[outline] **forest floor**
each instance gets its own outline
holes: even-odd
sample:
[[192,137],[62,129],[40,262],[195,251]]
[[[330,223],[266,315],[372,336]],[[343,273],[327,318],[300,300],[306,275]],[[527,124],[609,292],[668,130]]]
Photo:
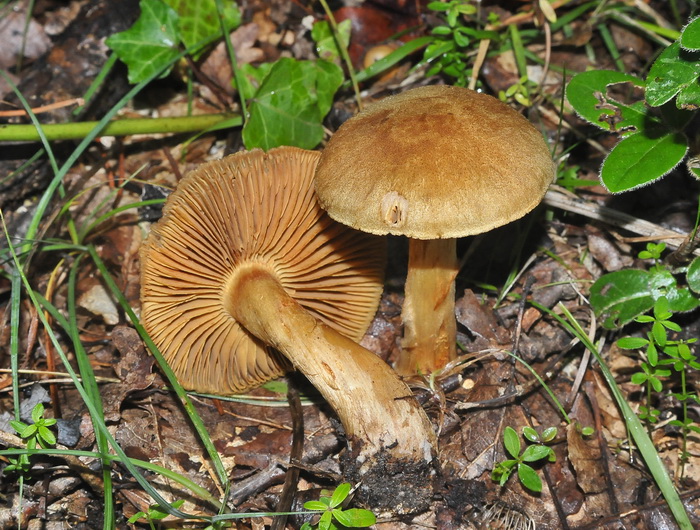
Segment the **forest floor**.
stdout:
[[[690,430],[685,437],[674,420],[700,421],[697,402],[684,407],[679,392],[698,397],[699,369],[660,377],[658,390],[630,381],[646,357],[615,343],[622,336],[646,337],[650,327],[636,322],[622,329],[607,329],[588,301],[591,285],[604,274],[627,269],[649,269],[653,261],[637,257],[654,238],[587,215],[605,207],[680,234],[669,242],[667,254],[696,226],[699,187],[682,165],[651,186],[612,196],[598,181],[599,168],[618,137],[585,124],[564,100],[564,87],[575,71],[614,69],[643,77],[665,41],[638,30],[628,19],[650,20],[678,30],[691,14],[687,2],[636,1],[600,2],[597,10],[578,0],[553,2],[558,18],[574,14],[566,25],[548,36],[537,1],[514,1],[480,2],[484,21],[492,12],[525,34],[529,79],[524,83],[512,50],[489,54],[479,70],[478,88],[493,95],[516,86],[505,98],[544,133],[559,164],[556,192],[580,211],[566,211],[546,203],[522,220],[457,244],[464,263],[456,282],[459,360],[435,375],[408,379],[440,436],[432,507],[418,514],[377,513],[376,528],[641,528],[675,528],[674,516],[630,437],[623,415],[595,358],[554,315],[566,308],[594,342],[631,409],[642,414],[648,404],[659,412],[655,422],[643,423],[694,525],[700,525],[700,437]],[[186,500],[179,508],[191,514],[275,512],[285,484],[295,428],[302,419],[287,402],[286,387],[302,393],[303,441],[301,472],[291,512],[343,481],[339,457],[345,446],[340,424],[303,377],[291,373],[278,384],[227,399],[190,394],[231,484],[227,492],[187,414],[93,260],[83,252],[91,245],[130,307],[138,312],[140,287],[139,250],[160,210],[152,207],[124,209],[94,221],[99,213],[156,197],[198,164],[244,148],[239,127],[196,136],[189,133],[100,136],[73,162],[42,219],[25,279],[58,311],[46,314],[57,341],[53,343],[34,304],[25,294],[15,306],[13,264],[2,237],[4,271],[0,275],[0,449],[24,448],[25,443],[11,425],[16,401],[25,424],[38,403],[45,405],[45,417],[58,419],[56,449],[100,452],[91,414],[60,360],[57,344],[77,370],[82,357],[90,363],[101,400],[105,426],[129,458],[170,469],[171,475],[149,469],[142,473],[168,502]],[[130,27],[140,12],[135,1],[44,0],[36,3],[25,29],[26,2],[0,2],[0,60],[0,112],[22,108],[9,83],[15,83],[32,108],[82,97],[108,58],[104,38]],[[60,528],[101,528],[110,498],[117,528],[149,528],[147,521],[126,522],[138,512],[147,512],[155,502],[120,462],[109,466],[108,495],[99,458],[58,451],[31,457],[31,467],[23,473],[2,470],[18,456],[0,452],[0,528]],[[238,103],[224,46],[219,46],[195,61],[181,62],[166,78],[152,82],[118,112],[119,117],[163,117],[236,111]],[[251,0],[241,4],[242,21],[232,38],[240,64],[272,62],[282,56],[313,60],[317,57],[309,32],[309,22],[325,19],[318,3]],[[351,56],[359,70],[367,50],[388,42],[394,47],[426,35],[441,20],[424,2],[368,1],[352,8],[335,5],[337,19],[352,19]],[[55,173],[45,154],[33,159],[40,146],[33,142],[0,142],[0,206],[8,231],[19,245]],[[407,245],[403,238],[391,237],[384,294],[377,314],[361,344],[391,363],[399,356]],[[542,481],[541,492],[530,491],[514,474],[503,486],[491,478],[495,465],[510,458],[503,441],[506,428],[558,428],[548,445],[556,459],[531,463]],[[365,104],[420,85],[455,82],[446,72],[434,74],[421,62],[422,48],[359,87]],[[124,66],[116,65],[99,97],[79,118],[99,120],[130,88]],[[324,141],[358,108],[352,88],[341,88],[324,123]],[[699,311],[673,314],[680,331],[669,331],[671,340],[684,341],[699,336]],[[75,121],[70,106],[39,114],[42,124]],[[59,165],[67,160],[79,140],[52,142]],[[273,523],[272,516],[229,521],[236,528],[263,528]],[[173,476],[184,476],[226,506],[195,495]],[[157,527],[208,526],[171,517],[151,523]],[[28,118],[0,113],[0,123],[29,123]],[[300,528],[305,516],[291,515],[285,527]],[[23,65],[18,70],[16,50],[25,35]],[[479,43],[476,39],[464,57],[473,62]],[[73,337],[61,324],[61,314],[77,332]],[[409,27],[400,41],[390,37]],[[548,55],[549,69],[538,62]]]

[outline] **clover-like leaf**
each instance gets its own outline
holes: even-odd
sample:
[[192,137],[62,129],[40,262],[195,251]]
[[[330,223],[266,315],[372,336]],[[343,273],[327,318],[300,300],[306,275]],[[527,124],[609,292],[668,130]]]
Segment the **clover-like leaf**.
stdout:
[[700,293],[700,257],[696,257],[691,263],[688,268],[687,273],[687,283],[690,288],[696,293]]
[[611,96],[611,87],[620,91],[627,84],[628,92],[635,87],[644,87],[644,81],[634,76],[622,72],[603,70],[594,70],[580,73],[573,77],[566,88],[566,96],[569,102],[580,116],[591,123],[603,129],[614,132],[621,131],[628,133],[642,130],[650,124],[658,123],[657,119],[649,115],[649,110],[641,99],[632,103],[626,103],[620,100],[624,98]]
[[[178,46],[180,39],[178,29],[178,14],[161,0],[140,0],[141,15],[130,29],[113,35],[106,40],[106,44],[128,66],[128,78],[130,83],[138,83],[147,79],[174,61],[179,53]],[[160,76],[165,77],[171,68],[167,68]]]
[[669,101],[682,90],[693,85],[697,85],[700,74],[700,53],[696,51],[682,50],[680,42],[676,41],[664,50],[655,61],[650,69],[646,83],[646,92],[645,96],[648,103],[653,106],[659,106]]
[[680,42],[681,46],[685,49],[692,50],[700,50],[700,17],[694,17],[684,28],[681,35]]
[[627,269],[606,274],[602,276],[591,286],[590,295],[590,302],[596,314],[601,317],[603,326],[608,329],[614,329],[630,322],[638,315],[644,313],[653,307],[654,299],[649,288],[649,273],[643,270],[635,269]]
[[608,190],[614,193],[626,191],[648,184],[664,176],[677,166],[684,158],[688,149],[688,143],[686,137],[681,133],[656,133],[652,131],[644,131],[624,138],[616,145],[605,160],[600,174],[601,180]]

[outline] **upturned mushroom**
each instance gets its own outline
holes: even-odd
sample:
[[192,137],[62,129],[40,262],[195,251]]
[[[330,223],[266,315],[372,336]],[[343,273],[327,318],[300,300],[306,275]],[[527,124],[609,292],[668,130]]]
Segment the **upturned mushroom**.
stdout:
[[409,238],[409,259],[402,316],[404,324],[403,350],[395,368],[402,374],[428,373],[443,367],[456,356],[455,279],[458,273],[456,238],[482,233],[520,218],[539,204],[554,176],[554,166],[548,147],[541,134],[520,114],[496,98],[463,88],[442,85],[416,88],[377,102],[343,124],[330,140],[323,152],[316,172],[315,187],[321,205],[333,219],[367,233],[403,235]]
[[330,219],[318,205],[311,184],[319,153],[284,146],[265,153],[257,149],[201,165],[182,180],[165,205],[163,218],[154,226],[142,252],[142,322],[186,389],[222,395],[241,392],[278,376],[292,366],[304,374],[336,412],[343,425],[349,445],[347,474],[353,479],[383,478],[385,463],[414,470],[412,475],[385,477],[408,508],[418,497],[418,505],[427,503],[435,440],[432,425],[406,385],[384,361],[356,343],[369,325],[381,295],[385,249],[380,238],[350,229]]

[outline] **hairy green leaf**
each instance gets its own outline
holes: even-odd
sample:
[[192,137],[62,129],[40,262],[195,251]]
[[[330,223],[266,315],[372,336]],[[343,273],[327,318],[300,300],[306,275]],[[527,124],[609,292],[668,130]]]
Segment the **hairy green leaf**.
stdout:
[[700,74],[700,54],[694,51],[682,50],[680,43],[676,41],[662,52],[653,64],[647,77],[646,86],[646,101],[653,106],[659,106],[669,101],[682,90],[692,85],[696,85]]
[[700,50],[700,17],[695,17],[686,25],[681,34],[680,43],[683,48],[690,50]]
[[616,193],[630,190],[652,182],[662,177],[678,165],[684,158],[688,149],[687,138],[681,133],[674,133],[661,134],[644,131],[630,136],[623,139],[615,146],[606,159],[601,170],[601,179],[603,183],[611,192]]
[[659,121],[651,117],[643,101],[639,100],[629,104],[619,101],[622,97],[612,95],[610,89],[614,88],[619,92],[630,92],[626,96],[630,95],[633,87],[644,87],[644,82],[635,76],[615,71],[597,70],[576,74],[566,87],[566,96],[569,102],[581,117],[600,128],[614,132],[624,130],[630,132],[643,129],[648,126],[649,120],[654,123]]

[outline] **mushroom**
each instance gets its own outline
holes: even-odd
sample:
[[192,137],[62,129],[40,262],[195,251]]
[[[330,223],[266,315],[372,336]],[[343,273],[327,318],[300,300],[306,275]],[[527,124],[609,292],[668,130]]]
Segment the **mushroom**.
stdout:
[[[430,473],[435,437],[429,420],[407,386],[383,360],[357,344],[373,317],[381,292],[385,251],[382,239],[353,230],[330,219],[318,205],[311,184],[319,153],[283,146],[265,153],[259,150],[231,155],[221,160],[203,164],[186,176],[168,200],[161,220],[154,226],[142,252],[142,322],[185,388],[213,394],[239,393],[280,375],[292,366],[302,372],[333,408],[342,422],[349,445],[347,474],[355,480],[383,473],[383,461],[409,465],[418,470],[408,483],[390,484],[400,490],[414,491],[418,474],[423,483]],[[418,495],[428,499],[427,491]]]
[[416,88],[377,102],[343,124],[330,140],[323,152],[316,171],[315,186],[320,204],[334,220],[369,233],[403,235],[409,238],[409,258],[403,310],[404,334],[401,354],[395,368],[402,374],[428,373],[441,368],[456,357],[455,280],[458,270],[456,238],[485,232],[520,218],[539,204],[554,176],[554,166],[547,145],[542,136],[524,117],[496,98],[464,88],[440,85]]

